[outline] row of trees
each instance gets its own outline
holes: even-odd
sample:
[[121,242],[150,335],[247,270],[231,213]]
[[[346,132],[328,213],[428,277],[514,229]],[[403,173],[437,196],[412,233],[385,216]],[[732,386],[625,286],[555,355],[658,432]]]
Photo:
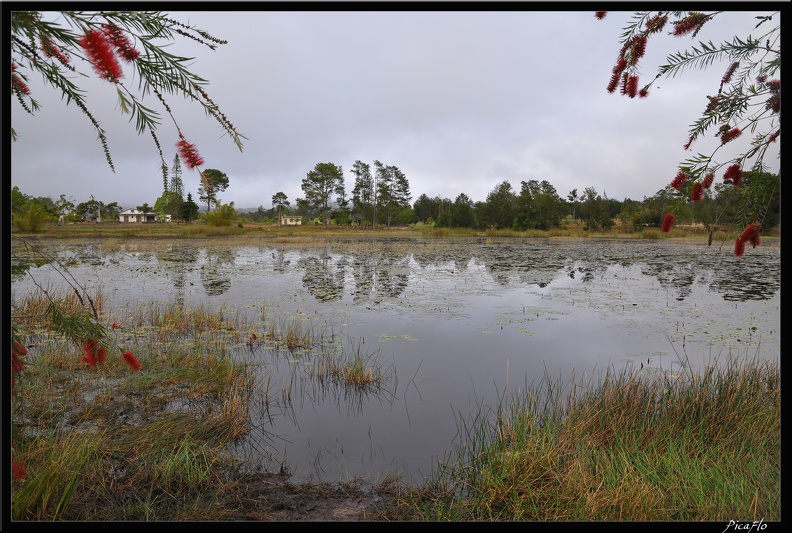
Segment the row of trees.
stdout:
[[117,202],[105,203],[95,199],[93,195],[87,201],[78,203],[71,197],[61,194],[59,199],[55,201],[48,197],[33,197],[23,194],[18,186],[14,186],[11,191],[12,214],[18,216],[32,209],[43,216],[47,220],[53,219],[70,221],[97,220],[117,220],[118,214],[123,210]]
[[[685,201],[689,192],[668,186],[641,200],[625,199],[621,201],[599,194],[594,187],[587,187],[580,196],[575,188],[563,199],[547,180],[522,181],[517,191],[508,180],[497,184],[484,200],[475,202],[463,192],[454,199],[422,195],[411,205],[408,179],[398,168],[375,161],[373,174],[370,165],[357,160],[352,169],[356,179],[351,199],[347,199],[341,166],[320,162],[303,180],[304,198],[298,198],[294,209],[285,193],[279,192],[272,196],[272,209],[259,206],[257,211],[245,213],[233,211],[233,204],[223,205],[216,197],[213,201],[217,216],[246,218],[255,221],[278,221],[283,214],[300,215],[309,220],[319,220],[327,226],[331,224],[371,227],[420,223],[440,227],[485,229],[490,228],[521,230],[559,228],[567,217],[582,220],[588,230],[608,230],[618,221],[624,229],[633,230],[645,227],[661,227],[665,215],[672,207],[676,210],[678,224],[702,224],[709,232],[742,221],[741,206],[750,201],[749,191],[777,184],[778,175],[762,172],[745,172],[739,187],[725,181],[706,190],[699,202]],[[67,221],[80,221],[88,219],[116,220],[121,208],[116,201],[106,204],[93,198],[77,205],[63,194],[57,202],[45,197],[35,198],[24,195],[16,185],[12,190],[12,209],[15,217],[30,216],[26,211],[32,209],[44,220],[56,220],[63,215]],[[167,189],[155,204],[154,211],[160,214],[170,214],[174,220],[192,221],[199,217],[199,209],[190,194],[182,201],[178,172],[174,172]],[[780,223],[780,198],[776,189],[762,227],[767,231]],[[136,206],[140,211],[150,211],[149,205]]]
[[[715,184],[711,190],[707,190],[699,202],[689,202],[688,191],[665,187],[652,196],[639,200],[625,199],[621,201],[599,194],[594,187],[587,187],[579,197],[577,189],[570,192],[566,199],[560,197],[548,181],[522,181],[520,191],[515,191],[507,180],[497,185],[483,202],[473,202],[464,192],[453,201],[447,198],[419,196],[412,209],[415,220],[443,227],[508,228],[516,230],[538,229],[543,230],[559,227],[567,217],[583,220],[586,229],[607,230],[618,220],[626,231],[647,227],[661,227],[665,215],[671,208],[676,211],[678,224],[701,224],[709,231],[735,224],[739,225],[744,217],[742,206],[750,202],[751,190],[757,188],[772,188],[778,180],[778,175],[762,172],[746,172],[742,180],[749,188],[738,187],[726,182]],[[780,194],[776,188],[766,213],[763,227],[767,231],[780,224]]]
[[[32,197],[24,194],[15,185],[12,189],[12,213],[18,221],[23,220],[42,223],[51,219],[67,222],[98,221],[117,221],[121,212],[125,210],[118,202],[105,203],[91,195],[89,200],[76,204],[74,198],[62,194],[56,202],[47,197]],[[152,208],[147,202],[134,208],[142,212],[155,212],[160,220],[165,220],[167,215],[176,221],[192,221],[198,218],[200,211],[198,204],[193,201],[191,193],[184,197],[184,186],[181,178],[182,174],[178,154],[171,169],[171,179],[164,178],[164,191]],[[210,174],[205,182],[213,185],[205,189],[203,182],[199,189],[199,197],[210,208],[212,203],[218,205],[217,192],[225,189],[228,185],[228,177],[219,171],[209,169],[203,172]]]
[[[375,160],[372,165],[356,160],[352,168],[354,183],[351,199],[347,198],[344,175],[342,167],[333,163],[318,163],[306,176],[302,181],[301,187],[306,197],[296,199],[298,209],[305,213],[319,212],[326,228],[331,221],[343,225],[349,224],[375,226],[382,220],[388,227],[397,221],[403,219],[403,212],[410,209],[411,194],[408,180],[405,175],[398,167]],[[279,192],[273,198],[273,210],[277,206],[279,214],[287,204],[285,193]]]
[[[778,179],[776,174],[749,171],[745,173],[740,186],[724,181],[706,190],[698,202],[690,202],[690,191],[667,186],[652,196],[639,200],[625,199],[621,201],[599,194],[594,187],[587,187],[581,195],[576,188],[563,199],[548,181],[523,181],[517,192],[508,181],[499,182],[483,202],[475,202],[463,192],[453,199],[420,195],[413,205],[402,204],[394,211],[396,216],[389,216],[384,209],[377,210],[371,194],[363,194],[363,187],[355,187],[352,202],[328,202],[326,206],[312,207],[300,199],[296,209],[292,210],[287,197],[282,191],[274,195],[272,210],[259,206],[257,211],[238,214],[254,221],[276,220],[283,213],[301,215],[310,220],[318,219],[330,210],[330,219],[334,224],[377,225],[422,223],[435,226],[484,229],[489,227],[519,230],[537,229],[544,230],[560,227],[568,217],[582,220],[586,229],[607,230],[617,222],[627,231],[647,227],[661,227],[668,209],[674,209],[681,224],[702,224],[708,231],[739,224],[744,217],[743,206],[751,203],[752,188],[773,188]],[[768,231],[780,223],[780,195],[776,189],[767,208],[763,227]],[[358,183],[370,183],[364,179]]]

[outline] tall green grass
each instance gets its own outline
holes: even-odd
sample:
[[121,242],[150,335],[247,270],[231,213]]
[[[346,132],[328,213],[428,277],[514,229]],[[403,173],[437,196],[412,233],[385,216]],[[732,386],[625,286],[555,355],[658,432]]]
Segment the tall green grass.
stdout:
[[687,374],[674,378],[609,369],[597,386],[544,381],[540,386],[506,398],[494,409],[482,409],[480,416],[467,425],[460,416],[462,440],[444,460],[425,489],[406,494],[403,501],[419,520],[638,521],[685,521],[780,520],[780,366],[754,359],[739,364],[734,360],[722,366],[708,367],[701,375]]

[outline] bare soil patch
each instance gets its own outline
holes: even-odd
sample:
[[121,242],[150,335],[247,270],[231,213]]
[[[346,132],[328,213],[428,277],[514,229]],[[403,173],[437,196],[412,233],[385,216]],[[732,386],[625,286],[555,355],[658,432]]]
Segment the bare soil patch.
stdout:
[[325,484],[293,484],[274,474],[254,474],[247,476],[238,482],[239,508],[238,515],[232,519],[243,521],[333,521],[341,522],[358,521],[389,521],[397,518],[397,490],[363,488],[353,485],[336,486]]

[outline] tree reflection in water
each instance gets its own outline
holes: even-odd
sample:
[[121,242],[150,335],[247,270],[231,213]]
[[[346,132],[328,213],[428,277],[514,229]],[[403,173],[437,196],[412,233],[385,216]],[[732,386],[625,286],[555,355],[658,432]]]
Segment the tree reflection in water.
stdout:
[[231,286],[231,273],[233,272],[236,256],[236,250],[229,248],[216,249],[206,248],[206,261],[200,268],[200,277],[204,287],[205,291],[208,296],[217,296],[226,293]]

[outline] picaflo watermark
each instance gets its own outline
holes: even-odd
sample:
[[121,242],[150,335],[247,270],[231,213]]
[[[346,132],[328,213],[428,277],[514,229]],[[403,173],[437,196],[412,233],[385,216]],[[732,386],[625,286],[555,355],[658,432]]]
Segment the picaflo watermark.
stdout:
[[729,520],[728,524],[722,533],[725,533],[729,531],[751,532],[754,530],[758,531],[762,531],[767,528],[767,524],[761,519],[757,521],[755,520],[751,522],[742,522],[733,520]]

